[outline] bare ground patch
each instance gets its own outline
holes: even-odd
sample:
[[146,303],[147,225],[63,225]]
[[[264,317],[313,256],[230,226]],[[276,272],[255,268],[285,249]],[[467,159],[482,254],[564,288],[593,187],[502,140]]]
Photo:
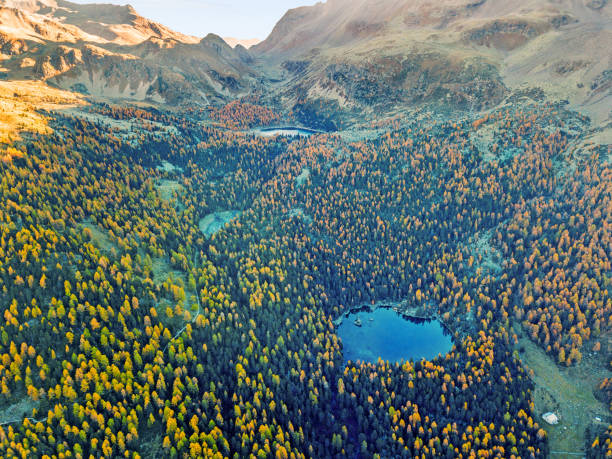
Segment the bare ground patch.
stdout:
[[174,198],[175,193],[180,193],[184,188],[179,182],[175,180],[162,179],[156,184],[156,188],[162,200],[169,202]]
[[207,215],[201,219],[200,219],[198,224],[200,231],[208,237],[210,237],[214,234],[223,229],[226,224],[232,221],[240,216],[242,212],[238,210],[217,212]]
[[500,122],[494,122],[496,123],[486,124],[470,134],[470,140],[474,146],[481,154],[484,161],[489,163],[506,161],[511,159],[516,155],[520,153],[520,149],[512,147],[501,149],[494,147],[496,143],[496,138],[498,131],[502,129]]
[[88,219],[80,223],[82,226],[88,230],[91,236],[92,241],[96,244],[101,251],[108,253],[114,250],[118,250],[118,246],[111,239],[107,233],[91,221]]
[[186,276],[184,272],[173,269],[168,260],[162,257],[157,257],[152,260],[152,273],[156,282],[157,283],[161,283],[171,278],[171,279],[175,280],[180,279],[184,286],[186,282]]
[[32,400],[29,396],[24,396],[22,399],[15,403],[5,407],[0,408],[0,425],[17,421],[19,421],[23,418],[32,416],[34,408],[35,410],[40,406],[40,402]]
[[298,187],[302,186],[310,176],[311,173],[309,168],[303,168],[301,172],[296,178],[296,183]]
[[[612,421],[610,413],[606,405],[595,398],[594,393],[603,378],[612,376],[611,372],[602,365],[601,356],[586,351],[589,345],[585,345],[583,359],[578,365],[568,368],[559,367],[541,348],[530,340],[519,325],[515,323],[514,330],[519,339],[518,345],[520,358],[528,369],[536,387],[533,396],[538,423],[547,431],[552,456],[561,457],[570,454],[585,454],[585,431],[589,426]],[[549,425],[541,417],[542,413],[553,411],[559,416],[560,422],[556,425]],[[599,417],[602,421],[594,419]]]
[[476,267],[481,269],[486,273],[493,275],[500,273],[502,269],[501,263],[503,258],[500,252],[491,243],[491,239],[495,230],[493,229],[488,231],[479,233],[476,236],[474,241],[470,246],[472,254],[475,260],[474,262]]

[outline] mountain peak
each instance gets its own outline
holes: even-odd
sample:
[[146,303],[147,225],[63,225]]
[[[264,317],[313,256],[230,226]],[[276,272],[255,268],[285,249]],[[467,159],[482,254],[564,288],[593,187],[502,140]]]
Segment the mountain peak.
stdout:
[[[67,40],[65,30],[69,29],[70,41],[84,41],[100,43],[112,43],[122,45],[133,45],[141,43],[154,36],[164,39],[171,38],[181,42],[196,43],[199,39],[173,31],[167,27],[149,20],[139,15],[131,5],[97,4],[78,4],[63,0],[0,0],[0,7],[11,8],[32,16],[27,20],[31,23],[39,24],[31,29],[24,30],[23,24],[12,24],[6,21],[0,22],[0,31],[10,29],[12,33],[20,38],[53,39],[55,29],[64,31],[57,40]],[[38,30],[43,28],[47,32],[41,34]]]
[[251,48],[261,42],[261,40],[257,38],[244,39],[232,37],[223,37],[223,39],[230,47],[234,48],[237,46],[242,46],[247,49]]
[[38,79],[48,81],[61,88],[77,90],[94,96],[142,100],[148,99],[172,105],[188,100],[192,103],[210,103],[224,100],[245,86],[242,75],[250,75],[250,71],[244,64],[252,57],[243,49],[234,50],[220,37],[211,33],[202,39],[181,34],[139,15],[131,5],[95,4],[78,4],[63,0],[0,0],[0,55],[12,56],[2,61],[5,78]]

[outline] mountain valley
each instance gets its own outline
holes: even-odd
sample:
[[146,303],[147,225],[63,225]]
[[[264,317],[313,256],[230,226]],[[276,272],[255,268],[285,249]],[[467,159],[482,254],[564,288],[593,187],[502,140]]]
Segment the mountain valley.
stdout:
[[[182,34],[141,16],[131,6],[80,4],[62,0],[0,0],[0,316],[0,457],[177,457],[252,458],[573,457],[612,457],[612,5],[606,0],[331,0],[287,11],[264,41],[228,38],[202,31],[202,38]],[[441,343],[429,354],[419,352],[436,339]]]

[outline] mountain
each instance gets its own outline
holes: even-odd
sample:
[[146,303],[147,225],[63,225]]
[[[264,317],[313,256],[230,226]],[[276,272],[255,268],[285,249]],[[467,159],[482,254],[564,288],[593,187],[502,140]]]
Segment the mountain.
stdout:
[[481,110],[497,105],[513,92],[567,100],[575,107],[584,110],[600,122],[608,120],[612,85],[611,57],[612,41],[612,7],[607,0],[520,0],[513,2],[498,0],[443,0],[435,2],[419,0],[329,0],[325,3],[289,10],[263,42],[250,49],[252,53],[276,71],[277,95],[284,103],[302,110],[324,107],[355,113],[390,111],[408,105],[426,104],[465,110]]
[[233,49],[219,37],[211,34],[202,39],[181,34],[138,15],[132,7],[94,4],[82,5],[60,0],[0,0],[0,43],[2,74],[6,79],[32,79],[46,81],[52,85],[100,97],[152,101],[174,105],[185,102],[207,104],[233,99],[248,89],[256,74],[249,68],[250,56],[243,46]]
[[606,0],[443,0],[436,2],[421,0],[333,0],[288,11],[265,40],[247,49],[254,42],[220,38],[212,33],[202,39],[181,34],[142,17],[130,6],[102,5],[82,5],[62,0],[0,0],[0,78],[41,80],[60,88],[104,98],[148,101],[177,106],[184,104],[220,104],[257,90],[266,100],[294,113],[299,121],[317,128],[336,129],[343,118],[349,121],[392,115],[399,110],[427,107],[439,110],[480,111],[489,109],[515,97],[563,100],[592,117],[602,127],[610,123],[612,76],[610,50],[612,46],[612,5]]
[[248,39],[244,39],[229,37],[223,37],[224,41],[230,46],[234,49],[237,45],[241,45],[247,49],[248,49],[257,44],[261,42],[261,40],[257,38]]
[[5,0],[0,2],[3,12],[3,19],[0,29],[12,30],[22,38],[76,41],[81,40],[102,43],[112,43],[120,45],[135,45],[153,36],[185,42],[197,43],[198,39],[175,32],[166,27],[139,16],[130,5],[120,6],[108,4],[79,4],[61,0]]

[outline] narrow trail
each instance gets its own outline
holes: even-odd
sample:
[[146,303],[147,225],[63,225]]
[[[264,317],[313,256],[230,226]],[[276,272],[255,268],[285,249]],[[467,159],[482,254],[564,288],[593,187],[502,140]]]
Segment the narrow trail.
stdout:
[[7,421],[0,423],[0,426],[2,426],[16,423],[20,423],[27,419],[28,420],[34,424],[39,423],[45,422],[47,419],[47,417],[38,420],[30,417],[29,417],[18,419]]
[[575,456],[579,456],[584,457],[584,453],[580,452],[576,452],[560,451],[550,451],[549,453],[552,455],[557,455],[568,456],[566,455]]

